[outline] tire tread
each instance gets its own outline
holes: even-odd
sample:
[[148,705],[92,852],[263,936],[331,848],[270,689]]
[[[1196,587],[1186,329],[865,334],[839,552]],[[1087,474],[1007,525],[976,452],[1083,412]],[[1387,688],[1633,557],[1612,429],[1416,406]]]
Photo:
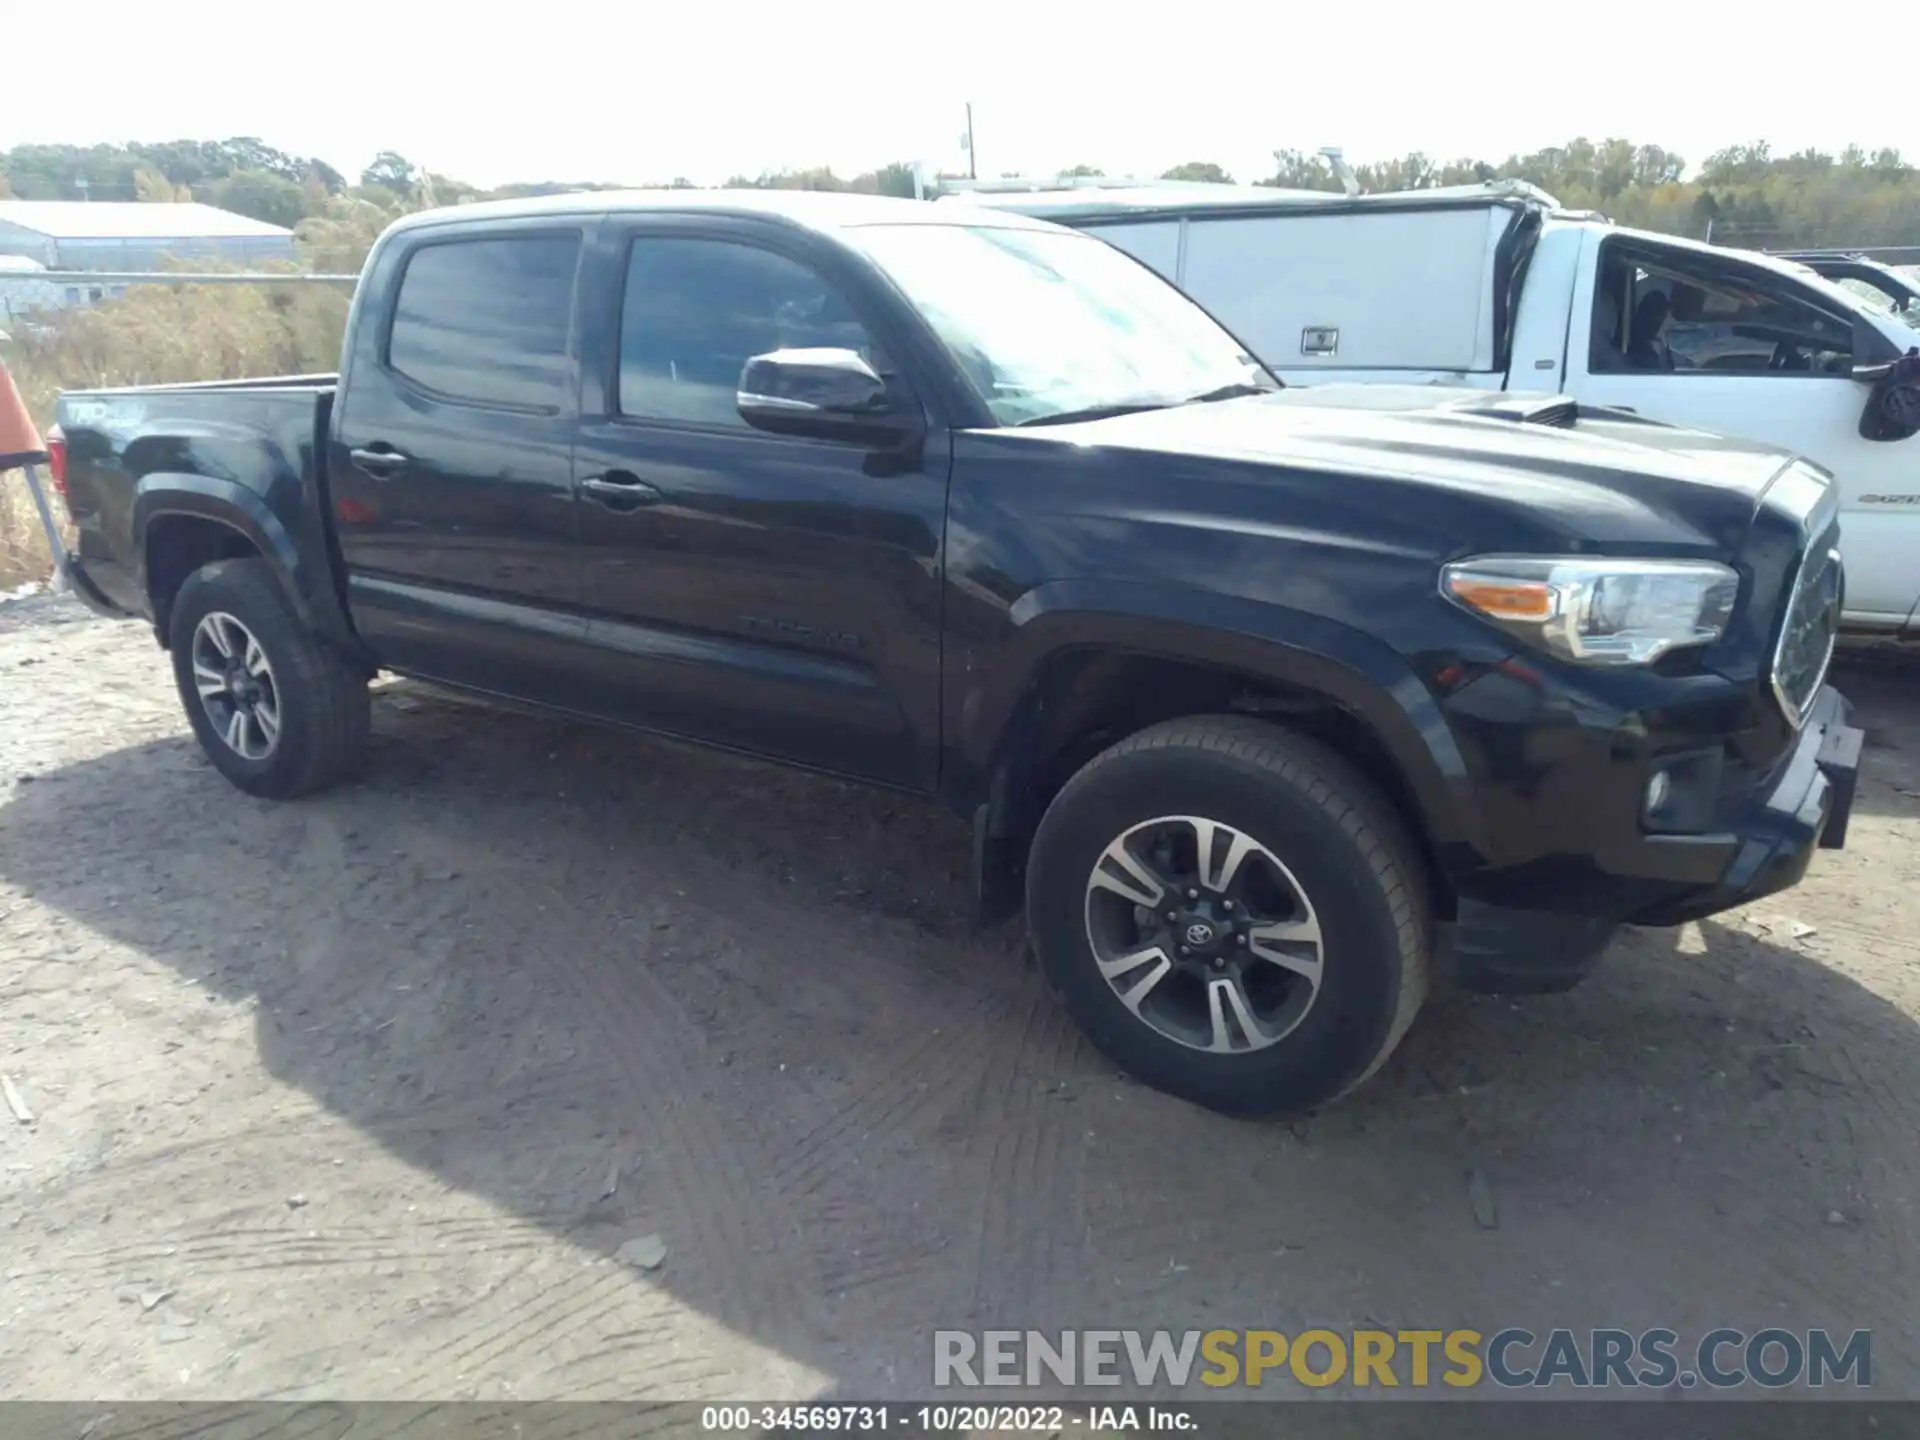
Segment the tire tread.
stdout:
[[[305,747],[297,768],[269,789],[258,791],[276,798],[295,798],[321,790],[353,774],[364,758],[370,735],[370,699],[365,677],[303,626],[273,568],[262,558],[213,561],[189,576],[175,602],[173,647],[191,643],[191,627],[185,621],[202,613],[197,601],[200,590],[215,589],[221,596],[206,608],[231,607],[259,635],[277,669],[283,669],[293,684],[281,690],[308,697],[306,721],[311,744]],[[183,692],[183,703],[193,703]]]
[[1431,981],[1431,909],[1425,864],[1403,820],[1372,781],[1335,750],[1320,741],[1273,723],[1248,716],[1200,715],[1158,723],[1121,740],[1096,756],[1069,780],[1052,804],[1059,807],[1111,766],[1137,754],[1157,750],[1185,750],[1214,754],[1279,782],[1304,796],[1347,835],[1363,858],[1389,909],[1399,954],[1401,978],[1394,1012],[1377,1046],[1362,1069],[1328,1098],[1339,1099],[1375,1075],[1399,1044],[1424,1004]]

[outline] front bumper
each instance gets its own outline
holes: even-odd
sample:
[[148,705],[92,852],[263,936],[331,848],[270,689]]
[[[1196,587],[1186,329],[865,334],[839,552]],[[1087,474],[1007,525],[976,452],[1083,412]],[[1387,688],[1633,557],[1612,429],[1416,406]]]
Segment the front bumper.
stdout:
[[1455,921],[1443,929],[1442,950],[1454,983],[1465,989],[1497,993],[1539,993],[1569,989],[1593,967],[1620,925],[1672,926],[1715,914],[1791,888],[1805,876],[1816,849],[1844,847],[1856,788],[1863,733],[1851,724],[1852,707],[1838,691],[1824,687],[1784,764],[1764,791],[1722,812],[1708,832],[1678,835],[1639,833],[1596,847],[1588,874],[1565,892],[1522,907],[1462,894]]
[[1804,877],[1817,848],[1844,848],[1856,787],[1864,732],[1851,725],[1852,706],[1831,686],[1823,688],[1783,770],[1763,801],[1744,814],[1732,816],[1727,836],[1710,838],[1733,842],[1733,856],[1713,882],[1694,893],[1658,903],[1625,918],[1634,924],[1673,925],[1724,911],[1792,887]]

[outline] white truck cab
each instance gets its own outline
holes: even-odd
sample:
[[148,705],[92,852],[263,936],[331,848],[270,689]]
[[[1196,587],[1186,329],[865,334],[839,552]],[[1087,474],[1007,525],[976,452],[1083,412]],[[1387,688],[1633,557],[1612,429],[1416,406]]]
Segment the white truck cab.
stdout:
[[945,196],[941,203],[990,204],[1081,228],[1124,249],[1189,291],[1290,384],[1334,379],[1566,393],[1580,403],[1787,448],[1833,473],[1841,501],[1848,629],[1920,637],[1920,353],[1920,313],[1874,303],[1796,261],[1617,227],[1597,215],[1565,211],[1546,193],[1516,181],[1382,195],[1304,194],[1230,185],[1012,191]]

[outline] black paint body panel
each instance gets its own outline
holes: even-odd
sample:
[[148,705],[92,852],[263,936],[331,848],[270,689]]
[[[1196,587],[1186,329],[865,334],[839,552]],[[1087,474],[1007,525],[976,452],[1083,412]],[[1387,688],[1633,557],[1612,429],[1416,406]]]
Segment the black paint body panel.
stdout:
[[[240,531],[274,562],[314,627],[372,665],[930,794],[980,820],[981,845],[1031,829],[1041,682],[1068,658],[1093,653],[1156,657],[1231,675],[1252,696],[1299,696],[1340,714],[1377,748],[1452,900],[1617,919],[1683,916],[1730,899],[1726,878],[1806,744],[1770,691],[1769,656],[1807,523],[1767,499],[1791,457],[1709,436],[1588,414],[1569,424],[1483,410],[1486,397],[1391,397],[1349,386],[1295,391],[1036,429],[999,429],[925,323],[814,197],[617,201],[578,195],[538,206],[445,211],[395,226],[369,259],[346,337],[342,377],[74,394],[62,401],[80,576],[108,607],[148,614],[145,529],[159,513],[206,515]],[[730,236],[804,261],[833,282],[894,356],[925,427],[911,447],[885,453],[722,426],[639,424],[620,417],[612,397],[625,244],[649,232]],[[459,405],[420,391],[383,363],[384,327],[408,253],[428,241],[518,229],[581,237],[566,404],[537,413]],[[1741,571],[1741,604],[1723,641],[1645,669],[1586,669],[1528,650],[1440,596],[1439,567],[1476,552],[1714,558]],[[1653,769],[1689,756],[1702,780],[1693,834],[1650,835],[1638,807]],[[628,509],[596,501],[581,481],[614,471],[641,479],[659,500]],[[376,476],[351,458],[373,446],[404,452],[408,464]]]

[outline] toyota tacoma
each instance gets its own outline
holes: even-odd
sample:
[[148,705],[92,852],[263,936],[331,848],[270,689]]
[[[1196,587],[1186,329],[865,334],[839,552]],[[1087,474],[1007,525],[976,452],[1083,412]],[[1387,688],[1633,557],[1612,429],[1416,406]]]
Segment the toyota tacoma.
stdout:
[[1826,675],[1844,592],[1831,478],[1787,454],[1548,398],[1357,387],[1287,390],[1208,314],[1147,268],[1094,238],[1010,214],[848,196],[670,192],[484,204],[404,218],[379,239],[360,278],[337,375],[67,393],[60,402],[55,469],[79,536],[66,574],[94,607],[152,622],[201,747],[230,782],[255,796],[297,797],[348,775],[368,743],[370,677],[384,671],[936,796],[972,823],[975,906],[985,922],[1023,910],[1039,965],[1081,1027],[1113,1061],[1155,1086],[1229,1113],[1300,1110],[1349,1091],[1384,1063],[1438,977],[1488,990],[1560,990],[1582,976],[1621,924],[1676,925],[1790,886],[1845,834],[1861,739]]

